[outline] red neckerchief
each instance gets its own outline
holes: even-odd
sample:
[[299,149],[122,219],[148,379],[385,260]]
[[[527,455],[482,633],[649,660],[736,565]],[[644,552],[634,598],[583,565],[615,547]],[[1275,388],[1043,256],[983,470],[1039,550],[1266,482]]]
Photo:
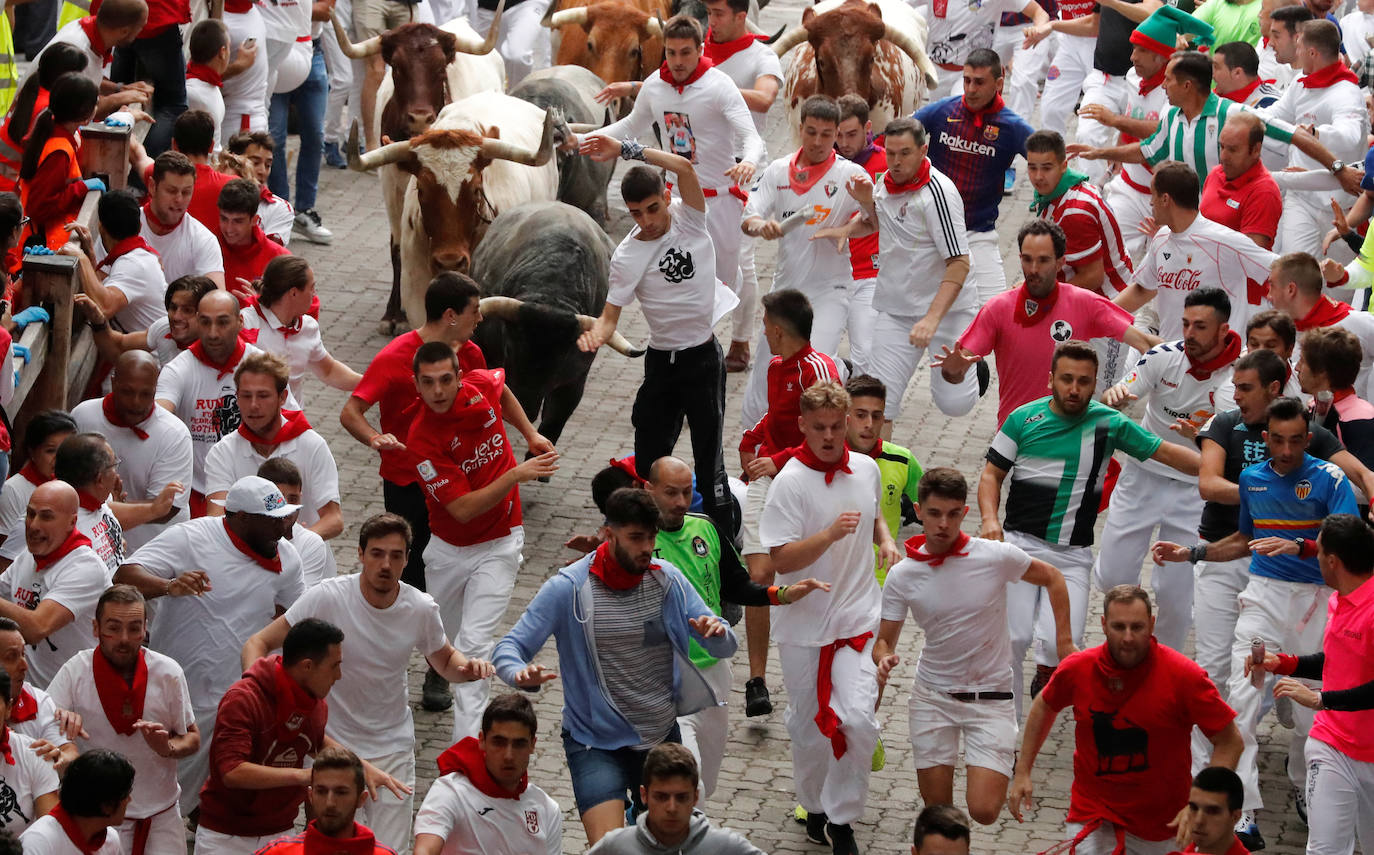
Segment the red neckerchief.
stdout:
[[10,744],[10,737],[11,731],[9,727],[0,725],[3,729],[3,733],[0,737],[0,752],[3,756],[6,764],[13,766],[16,762],[13,755]]
[[609,466],[617,469],[631,476],[638,485],[645,486],[648,482],[637,474],[634,462],[634,455],[630,455],[626,457],[617,459],[613,458],[609,460]]
[[685,81],[678,83],[673,76],[666,62],[663,63],[659,71],[660,78],[671,86],[680,94],[684,93],[685,88],[698,80],[708,70],[714,66],[711,60],[703,56],[696,67]]
[[849,455],[849,449],[847,443],[843,446],[841,458],[831,464],[820,460],[804,441],[802,444],[792,449],[793,457],[801,462],[809,468],[825,474],[824,480],[827,486],[832,482],[837,472],[853,473],[848,465]]
[[104,503],[103,500],[99,500],[82,491],[78,491],[79,506],[83,510],[90,512],[98,511]]
[[160,234],[167,234],[174,230],[179,226],[186,215],[183,214],[182,220],[178,220],[176,223],[168,224],[161,221],[152,211],[151,198],[142,205],[143,214],[149,225],[153,228],[155,233]]
[[39,486],[50,481],[55,479],[54,475],[44,477],[38,473],[32,461],[29,461],[19,470],[19,474],[35,486]]
[[1355,391],[1353,387],[1344,387],[1340,389],[1332,389],[1332,403],[1335,404],[1347,398],[1355,395]]
[[1147,95],[1162,84],[1164,79],[1165,70],[1161,69],[1159,72],[1149,78],[1142,80],[1139,86],[1139,95]]
[[285,442],[300,436],[311,428],[303,411],[294,411],[282,410],[280,413],[281,423],[273,438],[265,438],[254,432],[241,420],[237,432],[246,439],[252,443],[260,445],[277,446]]
[[[615,558],[609,542],[603,542],[593,554],[589,567],[589,572],[597,577],[608,587],[614,590],[623,591],[632,589],[641,583],[646,574],[633,573],[623,568]],[[651,562],[647,572],[661,570],[661,565]]]
[[49,816],[56,820],[71,843],[84,855],[96,855],[105,842],[108,827],[103,827],[95,834],[88,838],[83,838],[82,833],[74,818],[59,804],[50,811]]
[[1021,310],[1014,313],[1014,319],[1019,325],[1027,327],[1035,325],[1049,313],[1055,305],[1060,292],[1061,285],[1057,282],[1050,295],[1044,298],[1036,298],[1031,295],[1025,282],[1017,289],[1017,299]]
[[939,554],[931,554],[924,551],[926,540],[926,535],[916,535],[905,542],[906,553],[908,557],[920,562],[927,563],[933,567],[938,567],[947,559],[953,557],[964,557],[968,555],[966,548],[971,538],[968,534],[961,531],[955,542],[947,552]]
[[1342,81],[1347,81],[1358,84],[1358,78],[1340,59],[1313,73],[1299,78],[1298,82],[1307,89],[1325,88]]
[[132,684],[128,683],[109,661],[98,645],[93,652],[92,661],[94,681],[100,703],[110,725],[116,733],[128,736],[134,733],[134,723],[143,717],[148,681],[148,670],[144,650],[140,648]]
[[820,647],[817,677],[817,694],[818,710],[814,720],[820,732],[830,740],[833,753],[836,759],[841,759],[847,750],[847,739],[842,727],[843,723],[831,706],[833,660],[837,651],[846,647],[862,652],[868,641],[875,634],[870,631],[860,635],[835,641]]
[[1297,330],[1303,332],[1309,329],[1333,326],[1351,313],[1351,305],[1336,301],[1322,294],[1319,300],[1305,316],[1295,322]]
[[927,157],[922,162],[914,178],[910,181],[903,184],[897,184],[891,177],[890,170],[883,173],[883,181],[888,193],[894,195],[902,193],[918,191],[930,181],[931,173],[931,164]]
[[189,346],[191,353],[205,366],[216,370],[217,374],[216,380],[221,379],[225,376],[233,373],[243,356],[246,349],[246,344],[242,338],[236,338],[234,349],[226,360],[222,362],[215,362],[207,354],[201,341],[197,340]]
[[974,128],[982,128],[987,117],[998,113],[1005,107],[1005,103],[1000,93],[997,93],[988,106],[980,110],[975,110],[969,106],[965,95],[960,99],[963,110],[973,119]]
[[101,56],[104,65],[109,65],[113,57],[113,48],[105,45],[100,36],[94,15],[80,18],[79,25],[88,38],[93,52]]
[[457,394],[448,411],[441,413],[431,412],[431,417],[436,417],[455,433],[476,431],[484,427],[496,413],[490,402],[475,385],[464,378]]
[[[1248,855],[1248,850],[1240,840],[1239,838],[1233,835],[1232,843],[1226,851],[1226,855]],[[1189,855],[1189,853],[1195,853],[1198,851],[1194,843],[1189,843],[1187,847],[1182,851],[1181,855]]]
[[1136,667],[1128,669],[1121,668],[1112,657],[1105,643],[1089,651],[1094,661],[1094,669],[1109,691],[1109,697],[1114,701],[1118,698],[1126,699],[1140,687],[1150,674],[1157,659],[1157,640],[1151,636],[1149,650],[1145,658]]
[[874,446],[870,449],[869,454],[870,457],[875,459],[880,456],[882,449],[883,442],[880,436],[875,442]]
[[317,828],[315,820],[311,820],[307,826],[303,838],[303,855],[373,855],[378,851],[374,834],[371,829],[355,822],[353,826],[353,836],[345,838],[327,836]]
[[221,73],[206,65],[194,62],[188,62],[186,69],[186,77],[189,79],[196,79],[201,80],[217,88],[222,87],[223,81]]
[[44,556],[33,556],[37,571],[44,571],[78,548],[91,545],[90,539],[74,527],[63,542],[56,549]]
[[1238,333],[1234,330],[1228,330],[1224,340],[1225,344],[1220,353],[1213,359],[1204,363],[1199,363],[1188,357],[1190,367],[1187,372],[1191,376],[1200,381],[1206,381],[1216,371],[1235,361],[1240,355],[1242,348],[1242,342]]
[[1249,97],[1264,81],[1257,77],[1253,82],[1245,86],[1227,93],[1216,92],[1222,97],[1243,104]]
[[151,409],[138,423],[130,423],[126,421],[116,408],[111,395],[107,394],[102,400],[102,412],[107,421],[113,426],[126,428],[133,432],[140,441],[146,440],[150,437],[147,432],[137,426],[148,419],[153,413]]
[[792,191],[800,196],[809,191],[828,171],[835,162],[837,155],[832,147],[827,159],[819,164],[800,164],[803,152],[799,149],[790,160],[788,169],[789,185]]
[[522,776],[518,788],[514,791],[506,790],[493,778],[486,766],[484,757],[478,739],[470,736],[463,739],[440,754],[436,760],[440,775],[458,773],[465,776],[479,792],[493,798],[518,799],[528,786],[528,775]]
[[253,7],[253,0],[225,0],[224,10],[236,14],[247,14]]
[[19,698],[15,700],[11,708],[10,720],[16,723],[24,722],[36,719],[39,709],[37,699],[26,689],[21,689]]
[[271,204],[275,202],[276,198],[274,195],[266,185],[260,185],[260,201],[264,203]]
[[137,249],[143,249],[158,257],[157,251],[139,234],[120,240],[111,248],[105,258],[100,261],[97,266],[102,267],[111,266],[117,259]]
[[[284,338],[289,340],[289,338],[301,332],[303,328],[303,322],[302,318],[298,318],[291,326],[278,326],[274,327]],[[264,313],[260,303],[255,302],[253,307],[255,311],[265,324],[270,324]]]
[[274,698],[275,706],[276,741],[278,746],[288,745],[299,735],[303,726],[315,710],[320,700],[311,695],[285,671],[281,655],[272,657],[275,688]]
[[746,49],[756,41],[766,41],[769,36],[748,33],[734,40],[723,42],[716,42],[712,40],[712,30],[708,28],[704,45],[704,56],[714,65],[718,65],[725,61],[735,54]]
[[280,554],[267,557],[260,555],[248,544],[234,533],[227,524],[226,516],[223,524],[225,532],[231,543],[236,549],[261,567],[271,572],[280,574],[282,570]]

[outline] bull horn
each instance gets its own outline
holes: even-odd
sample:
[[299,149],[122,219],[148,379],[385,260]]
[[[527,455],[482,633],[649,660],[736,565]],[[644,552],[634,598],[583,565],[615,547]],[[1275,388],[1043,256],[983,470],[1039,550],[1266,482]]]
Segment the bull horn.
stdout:
[[603,125],[595,123],[568,123],[568,127],[573,133],[580,134],[587,134],[601,129]]
[[393,143],[359,154],[359,129],[358,120],[353,120],[348,141],[348,163],[352,170],[362,172],[374,170],[384,165],[396,163],[410,158],[410,144],[408,140]]
[[[620,332],[616,331],[604,342],[607,346],[628,357],[633,358],[641,356],[646,352],[643,348],[635,348]],[[579,313],[576,317],[582,330],[586,331],[592,329],[597,322],[597,318]]]
[[506,0],[499,0],[490,26],[486,35],[485,39],[477,39],[470,36],[456,34],[458,52],[470,54],[483,55],[492,51],[496,45]]
[[939,78],[935,67],[924,50],[911,35],[894,28],[890,25],[885,25],[884,39],[888,41],[908,55],[925,78],[928,86],[932,88],[938,84]]
[[761,40],[766,44],[772,44],[778,40],[786,31],[786,26],[781,26],[777,32],[770,34],[758,24],[752,21],[747,21],[748,31],[754,35],[766,37]]
[[774,52],[780,58],[809,38],[809,34],[806,28],[799,26],[785,32],[772,45]]
[[587,22],[589,9],[585,6],[560,10],[547,19],[546,26],[551,29],[560,29],[565,26],[572,25],[584,26]]
[[352,42],[345,29],[335,13],[331,12],[330,19],[334,29],[339,47],[344,54],[351,59],[362,59],[381,52],[381,36],[375,36],[359,43]]
[[523,304],[520,300],[514,298],[502,296],[490,296],[481,298],[479,304],[479,311],[485,317],[489,317],[513,323],[516,319],[516,313]]
[[534,152],[498,138],[485,138],[482,145],[481,154],[490,160],[500,159],[535,167],[542,166],[550,160],[553,150],[553,139],[554,117],[546,111],[541,143],[538,151]]
[[647,20],[646,24],[646,28],[651,37],[661,38],[663,33],[663,21],[659,16],[655,15]]

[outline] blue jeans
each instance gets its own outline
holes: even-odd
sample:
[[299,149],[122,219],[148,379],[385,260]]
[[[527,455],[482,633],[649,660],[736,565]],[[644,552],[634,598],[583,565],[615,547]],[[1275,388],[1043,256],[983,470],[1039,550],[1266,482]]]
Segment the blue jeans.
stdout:
[[320,42],[315,40],[310,73],[305,82],[292,92],[272,95],[269,116],[269,129],[277,151],[269,177],[269,187],[274,194],[290,201],[288,170],[285,156],[288,112],[293,105],[296,109],[298,130],[301,144],[296,166],[295,189],[295,207],[299,212],[315,207],[320,168],[322,160],[323,132],[328,92],[328,77]]
[[[621,800],[632,806],[636,817],[645,807],[640,795],[643,765],[649,750],[630,748],[609,750],[583,745],[573,738],[568,730],[562,729],[561,735],[579,814],[607,801]],[[681,743],[681,730],[675,722],[672,728],[662,741]]]
[[154,92],[151,112],[155,121],[144,142],[149,155],[155,157],[169,148],[175,121],[187,108],[185,81],[185,65],[180,29],[174,25],[155,37],[136,39],[130,46],[116,49],[110,75],[111,79],[125,83],[146,79],[154,85]]

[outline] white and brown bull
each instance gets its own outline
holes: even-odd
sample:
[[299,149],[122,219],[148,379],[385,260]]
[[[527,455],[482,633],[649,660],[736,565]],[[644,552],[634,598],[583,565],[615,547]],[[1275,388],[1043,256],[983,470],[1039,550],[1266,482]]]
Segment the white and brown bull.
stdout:
[[853,92],[868,102],[872,124],[877,133],[893,118],[912,114],[937,81],[936,69],[926,53],[927,24],[904,0],[826,0],[804,10],[801,25],[787,31],[772,47],[780,58],[795,50],[785,68],[784,94],[789,127],[796,145],[802,103],[811,95],[821,93],[837,98]]
[[348,145],[350,167],[361,172],[392,164],[412,178],[405,191],[398,236],[401,307],[413,327],[424,323],[423,295],[434,274],[444,271],[469,272],[472,253],[493,218],[503,210],[531,201],[554,200],[557,189],[557,167],[552,158],[554,117],[533,105],[502,93],[477,93],[446,106],[427,132],[361,155],[357,153],[358,126],[354,123]]
[[[663,60],[662,21],[668,17],[670,5],[666,0],[559,0],[551,3],[542,23],[552,30],[554,65],[578,65],[590,70],[607,83],[642,80],[659,67]],[[629,113],[629,99],[623,99],[625,103],[617,106],[617,114]]]

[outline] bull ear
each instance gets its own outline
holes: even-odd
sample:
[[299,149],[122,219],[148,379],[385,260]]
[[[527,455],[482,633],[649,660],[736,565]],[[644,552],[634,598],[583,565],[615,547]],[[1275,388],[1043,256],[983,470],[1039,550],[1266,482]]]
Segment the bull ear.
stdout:
[[801,24],[803,28],[809,27],[816,16],[813,7],[809,6],[803,10]]
[[868,10],[870,14],[880,21],[883,19],[881,8],[879,4],[875,2],[868,4]]
[[397,47],[397,40],[391,37],[391,31],[380,35],[380,48],[379,52],[385,64],[389,66],[391,65],[394,53]]
[[444,53],[446,64],[451,64],[456,58],[458,44],[456,36],[451,32],[440,30],[438,34],[438,41],[440,46]]
[[494,139],[500,139],[500,130],[499,126],[491,126],[483,130],[483,136]]

